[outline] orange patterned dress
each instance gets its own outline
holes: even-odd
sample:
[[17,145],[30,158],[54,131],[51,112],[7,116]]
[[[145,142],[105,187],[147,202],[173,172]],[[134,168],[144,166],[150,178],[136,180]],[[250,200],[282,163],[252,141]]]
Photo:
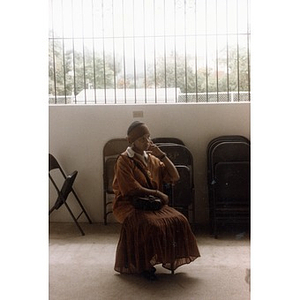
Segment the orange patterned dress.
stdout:
[[116,218],[122,225],[120,236],[116,252],[115,271],[122,273],[140,273],[149,269],[156,264],[160,264],[167,269],[174,270],[181,265],[190,263],[200,256],[195,237],[185,216],[173,208],[165,204],[159,211],[146,211],[135,209],[128,194],[141,186],[148,187],[146,178],[139,168],[136,167],[134,160],[142,166],[149,175],[153,187],[162,191],[163,187],[163,182],[170,182],[170,179],[163,163],[157,158],[149,153],[146,165],[135,155],[131,157],[127,152],[123,152],[118,159],[115,168],[115,177],[113,182],[113,186],[115,197],[113,204],[113,213]]

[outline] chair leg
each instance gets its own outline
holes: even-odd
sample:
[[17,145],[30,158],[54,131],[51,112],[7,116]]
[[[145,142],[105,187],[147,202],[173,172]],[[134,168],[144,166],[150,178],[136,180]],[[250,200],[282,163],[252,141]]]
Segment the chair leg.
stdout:
[[192,223],[193,221],[192,226],[193,230],[195,230],[195,201],[193,198],[192,209]]
[[112,213],[112,211],[109,211],[105,213],[104,220],[104,224],[107,225],[107,219],[108,215]]
[[173,240],[172,247],[173,245],[172,250],[172,255],[171,270],[171,274],[174,275],[174,270],[175,254],[176,242],[174,241]]
[[217,239],[218,237],[218,232],[217,221],[215,218],[214,223],[214,229],[213,227],[214,234],[214,238]]
[[104,225],[107,225],[107,202],[106,195],[106,191],[104,191],[103,196],[103,200],[104,198],[103,203],[103,207],[104,221]]
[[75,223],[83,236],[85,235],[84,231],[83,231],[74,215],[69,207],[66,202],[64,203],[72,217]]
[[88,220],[91,225],[92,223],[92,222],[86,211],[81,202],[79,199],[79,198],[73,189],[72,188],[72,192],[81,208],[83,212]]

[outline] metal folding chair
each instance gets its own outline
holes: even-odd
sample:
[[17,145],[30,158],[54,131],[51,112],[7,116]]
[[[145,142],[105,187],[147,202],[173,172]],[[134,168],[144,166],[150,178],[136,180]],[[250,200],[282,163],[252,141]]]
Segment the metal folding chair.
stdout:
[[219,225],[230,223],[236,224],[240,223],[249,224],[250,220],[250,141],[244,137],[238,136],[222,136],[212,140],[208,145],[207,152],[208,167],[207,170],[209,193],[210,222],[211,231],[217,239]]
[[[168,158],[173,162],[178,171],[180,176],[180,180],[175,184],[171,186],[171,192],[167,190],[166,191],[171,197],[170,205],[172,206],[181,212],[189,219],[189,211],[192,215],[192,226],[194,229],[195,223],[195,193],[194,186],[193,163],[193,157],[189,149],[185,146],[181,144],[167,143],[158,143],[160,149],[167,154]],[[170,187],[166,187],[166,189],[170,189]]]
[[[56,190],[58,195],[57,199],[55,203],[49,211],[49,216],[54,210],[58,210],[62,205],[65,205],[75,223],[83,236],[85,234],[78,222],[78,220],[83,213],[84,213],[90,224],[92,224],[92,222],[86,211],[83,206],[78,196],[74,190],[73,187],[74,182],[79,171],[75,171],[68,175],[65,174],[65,173],[56,159],[53,155],[49,154],[49,178]],[[80,213],[76,218],[70,207],[67,203],[67,200],[70,193],[72,193],[77,201],[81,209]],[[51,171],[56,169],[59,170],[64,179],[64,181],[61,188],[59,188],[53,177],[51,175]]]

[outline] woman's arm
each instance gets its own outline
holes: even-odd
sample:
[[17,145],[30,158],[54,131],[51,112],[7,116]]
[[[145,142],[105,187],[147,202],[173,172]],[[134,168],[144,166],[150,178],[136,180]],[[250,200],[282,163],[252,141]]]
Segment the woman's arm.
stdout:
[[168,195],[167,195],[162,192],[158,190],[151,189],[145,188],[141,186],[140,188],[133,190],[128,194],[131,196],[138,196],[151,195],[157,197],[161,199],[163,204],[168,204],[169,200]]
[[180,178],[179,174],[176,168],[172,162],[166,155],[165,153],[161,151],[159,147],[153,143],[152,143],[149,148],[149,152],[153,155],[160,159],[165,165],[167,171],[173,183],[176,183]]

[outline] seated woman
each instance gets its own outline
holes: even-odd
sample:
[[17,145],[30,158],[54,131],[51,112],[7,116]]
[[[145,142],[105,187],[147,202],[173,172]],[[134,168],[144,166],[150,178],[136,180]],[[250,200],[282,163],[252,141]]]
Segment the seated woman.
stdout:
[[[162,151],[156,145],[151,142],[149,128],[143,123],[136,121],[129,126],[127,133],[127,138],[131,146],[118,157],[115,167],[115,174],[113,185],[115,196],[113,203],[113,214],[122,225],[119,241],[116,252],[115,271],[122,273],[139,273],[151,280],[156,280],[154,265],[159,264],[172,271],[184,264],[188,264],[200,256],[195,237],[192,232],[188,221],[186,217],[173,208],[168,206],[168,196],[163,193],[163,182],[171,183],[179,180],[179,175],[174,165]],[[159,210],[148,211],[135,208],[133,201],[134,196],[143,196],[150,195],[160,198],[163,205]]]

